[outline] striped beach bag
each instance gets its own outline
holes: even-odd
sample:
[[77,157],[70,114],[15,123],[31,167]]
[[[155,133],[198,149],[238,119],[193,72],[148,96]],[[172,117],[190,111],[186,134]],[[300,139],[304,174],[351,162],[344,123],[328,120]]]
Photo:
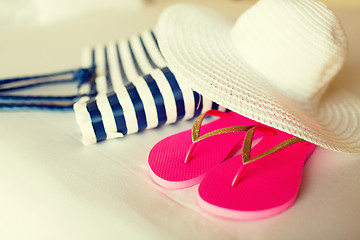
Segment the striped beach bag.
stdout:
[[[81,131],[83,142],[86,145],[109,139],[121,137],[127,134],[134,133],[147,129],[154,128],[179,121],[193,118],[210,109],[226,110],[213,102],[201,96],[179,81],[176,78],[169,68],[160,51],[154,31],[147,30],[126,39],[92,47],[86,47],[81,51],[82,65],[80,69],[28,77],[0,80],[0,109],[18,108],[48,110],[69,110],[74,109],[77,122]],[[62,84],[75,84],[77,89],[75,94],[35,95],[27,94],[26,90],[47,85],[59,85]]]

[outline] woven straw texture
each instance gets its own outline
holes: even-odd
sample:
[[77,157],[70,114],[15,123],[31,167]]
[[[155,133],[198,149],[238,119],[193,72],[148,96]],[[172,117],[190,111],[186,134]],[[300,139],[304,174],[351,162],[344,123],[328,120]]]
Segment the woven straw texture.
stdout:
[[293,0],[261,0],[239,17],[236,24],[215,12],[202,7],[186,4],[177,4],[166,9],[159,18],[157,28],[160,48],[171,69],[180,81],[184,81],[201,94],[217,103],[249,118],[299,137],[323,147],[340,152],[360,153],[360,100],[344,90],[329,87],[331,80],[343,64],[347,48],[345,35],[338,20],[330,10],[321,3],[310,0],[299,1]]

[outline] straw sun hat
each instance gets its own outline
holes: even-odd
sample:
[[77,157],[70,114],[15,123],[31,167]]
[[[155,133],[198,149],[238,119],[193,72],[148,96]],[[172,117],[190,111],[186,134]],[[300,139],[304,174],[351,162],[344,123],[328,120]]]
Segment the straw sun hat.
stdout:
[[213,11],[202,7],[186,4],[177,4],[166,9],[160,16],[157,26],[159,46],[171,69],[179,81],[184,81],[196,91],[221,105],[247,117],[291,134],[323,147],[340,152],[360,153],[360,100],[342,89],[329,87],[330,82],[343,65],[347,50],[347,41],[339,20],[324,4],[311,0],[260,0],[240,16],[235,23]]

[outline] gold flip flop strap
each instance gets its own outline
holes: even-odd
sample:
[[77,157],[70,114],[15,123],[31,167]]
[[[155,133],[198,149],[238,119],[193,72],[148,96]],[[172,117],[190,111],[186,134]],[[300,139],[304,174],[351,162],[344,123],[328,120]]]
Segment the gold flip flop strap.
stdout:
[[251,146],[253,139],[254,131],[255,133],[256,126],[252,126],[247,132],[244,138],[242,154],[242,158],[243,162],[244,165],[251,162],[271,154],[276,152],[292,144],[302,141],[305,141],[302,139],[297,137],[293,137],[288,139],[272,148],[257,156],[256,157],[250,158],[251,150]]
[[233,118],[232,116],[226,113],[215,110],[210,110],[200,115],[196,118],[192,128],[192,143],[189,148],[185,158],[184,163],[189,163],[193,151],[196,146],[197,143],[202,140],[209,137],[221,134],[237,132],[245,132],[249,130],[250,128],[254,126],[255,125],[246,125],[232,126],[214,130],[214,131],[209,132],[201,136],[200,135],[200,130],[202,122],[206,115],[211,115],[215,116]]
[[214,131],[209,132],[201,136],[200,135],[200,131],[201,125],[206,115],[213,115],[220,116],[220,118],[223,114],[225,115],[226,113],[211,110],[198,116],[195,121],[192,128],[192,139],[193,143],[195,143],[209,137],[216,135],[228,133],[249,131],[248,130],[255,126],[256,125],[244,125],[232,126],[214,130]]

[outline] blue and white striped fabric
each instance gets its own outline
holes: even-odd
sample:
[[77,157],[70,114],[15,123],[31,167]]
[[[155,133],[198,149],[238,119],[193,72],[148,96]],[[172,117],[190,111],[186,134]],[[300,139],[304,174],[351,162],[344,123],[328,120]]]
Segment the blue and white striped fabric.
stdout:
[[123,40],[96,47],[83,49],[83,68],[89,68],[96,65],[96,77],[95,81],[82,87],[81,91],[87,92],[93,88],[98,94],[95,98],[82,97],[74,106],[77,122],[81,130],[84,145],[123,136],[127,134],[133,133],[186,119],[190,119],[197,116],[203,112],[213,109],[226,110],[209,100],[202,97],[182,83],[177,81],[174,75],[169,69],[159,49],[155,35],[152,31],[145,31],[140,34]]
[[96,76],[95,81],[83,85],[80,91],[81,93],[94,92],[98,94],[104,94],[123,87],[133,79],[137,77],[146,75],[155,69],[167,66],[167,64],[160,51],[158,45],[154,32],[150,30],[146,30],[139,34],[126,39],[97,46],[84,48],[82,52],[82,67],[86,69],[91,68],[96,69]]

